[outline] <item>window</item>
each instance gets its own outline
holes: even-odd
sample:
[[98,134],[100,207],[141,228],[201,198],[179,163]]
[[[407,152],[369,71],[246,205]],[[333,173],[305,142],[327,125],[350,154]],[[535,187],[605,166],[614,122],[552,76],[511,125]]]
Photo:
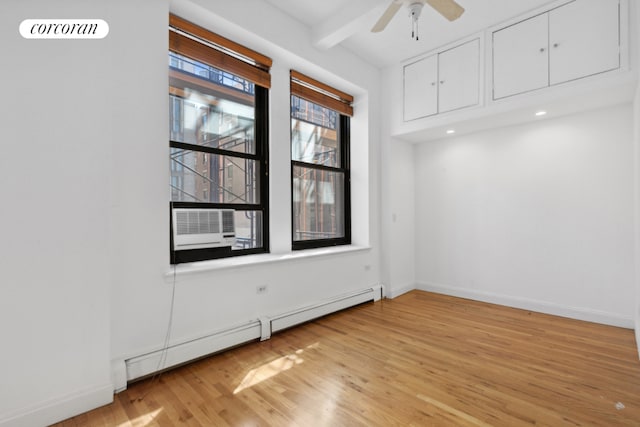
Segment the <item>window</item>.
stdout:
[[291,75],[291,149],[292,171],[292,246],[294,250],[347,244],[351,243],[349,146],[350,138],[350,122],[352,97],[292,70]]
[[268,127],[268,99],[270,59],[172,15],[170,21],[168,62],[169,66],[170,188],[170,209],[209,209],[233,209],[236,239],[235,246],[228,246],[171,251],[172,264],[264,252],[268,252]]

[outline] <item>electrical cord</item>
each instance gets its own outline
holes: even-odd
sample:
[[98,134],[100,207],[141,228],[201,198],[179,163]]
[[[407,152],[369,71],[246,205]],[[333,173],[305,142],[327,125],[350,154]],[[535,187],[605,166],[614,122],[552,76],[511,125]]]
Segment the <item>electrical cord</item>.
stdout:
[[173,266],[173,274],[171,298],[169,316],[167,328],[163,345],[156,369],[152,377],[148,383],[145,390],[142,395],[131,400],[130,403],[137,401],[141,401],[149,394],[156,382],[158,382],[164,371],[170,344],[174,312],[176,284],[176,263]]

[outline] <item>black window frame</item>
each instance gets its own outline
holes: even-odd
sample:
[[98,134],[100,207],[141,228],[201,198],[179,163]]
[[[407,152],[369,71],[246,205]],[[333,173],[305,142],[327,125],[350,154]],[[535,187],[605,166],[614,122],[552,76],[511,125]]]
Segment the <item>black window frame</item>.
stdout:
[[[338,115],[338,134],[340,149],[340,165],[337,167],[328,166],[291,159],[293,158],[292,152],[290,152],[291,164],[291,233],[292,251],[302,250],[347,245],[352,244],[351,227],[351,199],[350,156],[350,138],[351,134],[350,117],[334,110]],[[295,228],[295,208],[293,200],[295,188],[294,187],[294,167],[300,167],[308,169],[322,170],[340,173],[344,175],[343,203],[344,211],[344,236],[337,238],[330,238],[299,240],[295,240],[296,231]],[[293,97],[304,98],[298,95],[290,94],[291,103],[290,112],[293,108]],[[291,144],[293,137],[293,131],[290,124],[290,151],[292,149]],[[305,100],[323,107],[331,109],[313,101]],[[293,117],[290,113],[290,123]]]
[[[268,253],[270,248],[269,235],[269,98],[269,90],[270,84],[259,84],[259,80],[253,80],[254,132],[254,152],[241,152],[228,150],[172,140],[168,140],[170,149],[189,150],[197,155],[201,153],[219,155],[244,160],[248,159],[255,162],[258,170],[256,175],[259,203],[230,203],[183,201],[169,201],[170,260],[171,264],[176,264],[218,259],[255,254]],[[256,237],[259,247],[244,249],[234,249],[230,246],[182,250],[174,250],[173,243],[173,229],[172,212],[174,208],[213,209],[232,209],[237,212],[248,211],[260,212],[259,222],[261,230]],[[214,35],[171,14],[170,20],[198,34],[201,40],[205,40],[202,35],[211,36],[235,46],[232,42]],[[195,60],[217,69],[221,66],[214,60],[206,61],[199,58]],[[242,53],[253,53],[240,46]],[[231,74],[236,75],[234,71],[224,71]],[[169,49],[169,55],[174,50]],[[179,55],[183,53],[176,51]],[[245,80],[241,74],[240,78]]]

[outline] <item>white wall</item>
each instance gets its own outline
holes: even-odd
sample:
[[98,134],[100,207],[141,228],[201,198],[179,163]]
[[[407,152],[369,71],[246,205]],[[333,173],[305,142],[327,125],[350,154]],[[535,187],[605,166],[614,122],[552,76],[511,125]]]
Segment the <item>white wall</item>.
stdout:
[[629,327],[633,327],[634,273],[633,246],[633,122],[631,105],[622,106],[512,127],[476,133],[417,146],[415,159],[417,236],[416,277],[420,288],[541,311]]
[[34,1],[8,0],[0,4],[0,39],[4,48],[0,60],[3,84],[3,101],[0,105],[2,121],[2,153],[0,157],[0,180],[3,184],[3,207],[0,211],[1,234],[0,257],[3,277],[0,304],[0,323],[1,349],[0,425],[44,425],[73,413],[110,401],[112,392],[109,363],[110,355],[109,287],[111,276],[109,261],[110,245],[110,215],[111,141],[115,137],[112,125],[111,40],[25,40],[18,33],[18,24],[25,18],[110,18],[108,3],[101,1]]
[[381,126],[381,160],[379,168],[381,175],[381,202],[382,246],[384,250],[381,262],[382,278],[385,288],[385,296],[393,298],[415,288],[415,200],[414,171],[413,164],[414,148],[412,144],[402,141],[391,136],[391,107],[397,99],[397,87],[393,84],[396,80],[395,68],[390,67],[382,71],[381,79],[384,83],[382,89],[382,105],[385,109],[385,116]]
[[[0,426],[48,424],[111,401],[113,389],[122,385],[123,360],[162,348],[165,336],[172,288],[169,263],[167,57],[167,27],[169,10],[272,57],[270,187],[272,252],[284,258],[277,262],[228,267],[223,260],[203,264],[209,269],[195,273],[184,267],[177,275],[172,343],[178,343],[270,314],[277,314],[380,283],[378,140],[379,71],[339,47],[323,52],[312,47],[308,29],[260,0],[227,1],[97,0],[8,0],[0,5],[0,35],[6,52],[0,58],[5,87],[1,112],[4,142],[0,165],[6,203],[1,215],[3,230],[2,260],[5,295],[0,301],[2,388],[0,392]],[[285,260],[290,252],[289,68],[296,69],[353,94],[356,99],[352,130],[353,240],[359,251]],[[100,17],[110,24],[110,36],[100,41],[50,41],[22,40],[16,31],[23,18]],[[269,285],[266,295],[256,295],[256,285]]]

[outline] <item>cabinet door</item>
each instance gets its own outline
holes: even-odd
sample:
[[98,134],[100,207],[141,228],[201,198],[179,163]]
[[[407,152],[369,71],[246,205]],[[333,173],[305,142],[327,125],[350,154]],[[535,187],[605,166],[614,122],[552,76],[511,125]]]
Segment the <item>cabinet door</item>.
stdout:
[[404,121],[414,120],[415,119],[432,115],[437,113],[437,56],[435,55],[404,66]]
[[479,103],[479,39],[475,39],[462,45],[440,53],[438,61],[439,67],[438,112],[441,113],[475,105]]
[[553,10],[549,14],[550,54],[550,84],[556,84],[619,68],[620,64],[619,41],[619,0],[577,0],[573,2]]
[[549,59],[548,52],[548,14],[545,13],[497,31],[493,33],[493,98],[497,99],[545,87],[549,85],[548,70]]

